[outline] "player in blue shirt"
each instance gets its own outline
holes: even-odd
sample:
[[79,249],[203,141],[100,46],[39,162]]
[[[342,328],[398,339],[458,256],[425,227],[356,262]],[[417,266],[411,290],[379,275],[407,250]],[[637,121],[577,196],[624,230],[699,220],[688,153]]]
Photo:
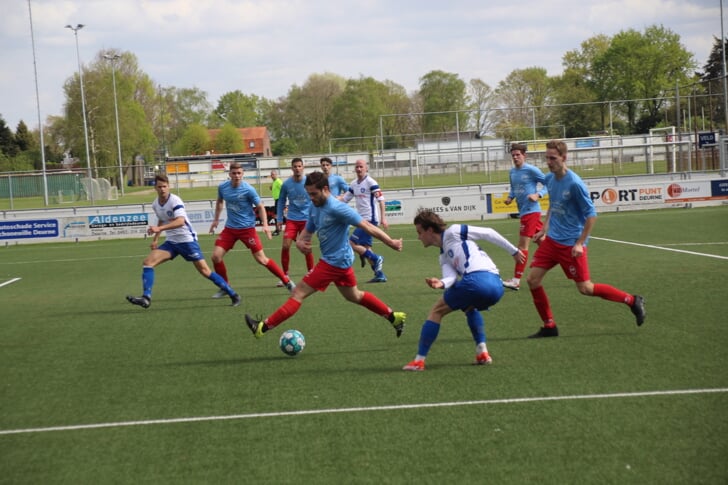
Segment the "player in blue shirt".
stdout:
[[[187,261],[192,262],[200,274],[214,283],[232,300],[232,306],[238,306],[241,301],[240,297],[219,274],[211,271],[205,260],[197,239],[197,234],[193,229],[187,215],[182,199],[169,191],[169,181],[166,175],[158,174],[155,178],[155,189],[158,195],[152,205],[152,209],[157,217],[157,225],[148,226],[147,235],[153,235],[150,254],[144,259],[142,275],[143,293],[141,297],[127,296],[126,300],[133,304],[147,309],[151,304],[152,290],[155,278],[155,267],[180,255]],[[166,240],[162,245],[157,244],[162,232],[166,232]]]
[[[287,212],[281,252],[281,265],[284,272],[288,276],[290,263],[290,250],[292,243],[304,229],[308,216],[311,203],[305,188],[304,164],[301,158],[293,158],[291,165],[293,175],[284,182],[281,189],[277,211],[277,220],[283,220],[284,207],[288,207]],[[311,270],[314,265],[313,254],[305,254],[307,271]],[[280,281],[277,286],[284,286],[284,282]]]
[[550,202],[545,224],[543,229],[534,235],[534,241],[540,242],[531,264],[527,280],[535,306],[543,322],[543,327],[529,338],[554,337],[559,335],[548,298],[542,285],[542,281],[547,272],[556,265],[560,265],[567,278],[574,280],[580,293],[587,296],[596,296],[607,300],[627,304],[635,316],[637,326],[643,325],[646,315],[643,296],[629,294],[608,284],[594,283],[590,280],[587,245],[589,236],[596,222],[596,211],[586,186],[579,176],[566,167],[567,147],[563,141],[551,140],[546,145],[546,158],[550,173],[546,180]]
[[331,171],[332,165],[332,160],[328,157],[322,157],[320,160],[320,166],[322,171],[328,178],[330,191],[337,199],[342,200],[343,196],[349,189],[349,187],[345,180],[339,175]]
[[510,184],[510,192],[504,203],[509,206],[515,199],[519,212],[520,225],[518,247],[523,252],[525,259],[521,262],[515,262],[514,277],[503,281],[504,286],[517,291],[520,286],[520,281],[526,266],[529,252],[529,244],[533,235],[543,228],[541,217],[542,210],[539,201],[547,191],[545,185],[545,176],[538,168],[525,162],[527,146],[526,144],[512,144],[511,149],[511,155],[514,166],[509,172]]
[[400,312],[395,312],[388,306],[373,294],[359,289],[353,269],[354,253],[348,241],[350,224],[360,228],[393,249],[402,251],[402,239],[393,240],[383,231],[364,219],[348,205],[336,199],[331,193],[328,186],[328,178],[321,172],[316,171],[306,177],[305,186],[313,206],[305,228],[296,242],[297,248],[305,254],[312,254],[312,235],[317,232],[320,244],[321,258],[314,268],[297,284],[290,298],[267,318],[261,321],[245,314],[246,324],[256,338],[262,338],[265,333],[291,317],[299,310],[303,300],[317,291],[325,291],[332,282],[346,300],[358,304],[387,319],[395,330],[398,337],[402,334],[407,314]]
[[464,311],[476,348],[474,365],[492,364],[492,358],[487,350],[484,320],[480,312],[488,309],[499,301],[503,295],[504,291],[497,267],[488,255],[476,244],[476,240],[485,240],[500,247],[509,253],[517,263],[524,259],[523,253],[496,231],[490,228],[457,224],[448,227],[441,217],[430,210],[420,209],[415,217],[414,222],[418,237],[424,247],[434,246],[440,248],[439,260],[442,270],[442,278],[431,277],[425,279],[426,284],[434,289],[444,289],[444,293],[433,306],[422,327],[417,354],[414,360],[404,366],[402,370],[415,371],[425,371],[425,360],[431,347],[439,333],[443,317],[456,310]]
[[[229,282],[226,266],[223,259],[227,252],[233,248],[237,241],[241,241],[250,251],[255,261],[263,266],[281,281],[291,292],[295,285],[285,274],[275,261],[266,256],[256,228],[256,220],[254,208],[258,211],[264,233],[268,239],[272,239],[271,230],[268,224],[266,209],[257,192],[252,186],[243,180],[244,171],[239,162],[232,162],[229,168],[229,180],[219,185],[214,218],[209,230],[212,235],[218,225],[223,206],[225,206],[227,215],[224,228],[216,240],[212,256],[213,265],[216,272]],[[223,294],[220,290],[212,298],[221,298]]]

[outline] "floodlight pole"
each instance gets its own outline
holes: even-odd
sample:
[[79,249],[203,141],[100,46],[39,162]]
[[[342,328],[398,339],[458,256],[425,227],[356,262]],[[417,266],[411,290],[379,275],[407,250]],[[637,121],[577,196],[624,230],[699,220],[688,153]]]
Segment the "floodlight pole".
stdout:
[[725,126],[725,133],[728,133],[728,72],[726,69],[726,41],[724,33],[723,12],[723,0],[720,1],[721,39],[722,65],[723,69],[723,80],[724,102],[724,113],[726,125]]
[[37,111],[41,154],[43,180],[44,192],[44,200],[45,206],[49,206],[48,187],[46,165],[45,150],[43,128],[41,117],[39,93],[36,57],[32,16],[31,1],[28,0],[29,17],[32,47],[35,85]]
[[75,38],[80,85],[82,105],[82,109],[84,132],[87,167],[87,176],[89,180],[89,188],[91,204],[94,205],[93,175],[91,169],[91,161],[89,149],[88,132],[88,128],[86,116],[85,95],[84,90],[82,70],[80,59],[80,55],[77,32],[84,27],[84,24],[77,24],[76,27],[69,25],[64,26],[73,31]]
[[115,61],[121,58],[119,54],[109,55],[108,54],[103,57],[111,62],[112,70],[112,77],[114,100],[115,113],[118,156],[119,169],[120,177],[119,181],[121,193],[124,196],[124,181],[121,150],[120,134],[118,110],[117,95],[115,77]]

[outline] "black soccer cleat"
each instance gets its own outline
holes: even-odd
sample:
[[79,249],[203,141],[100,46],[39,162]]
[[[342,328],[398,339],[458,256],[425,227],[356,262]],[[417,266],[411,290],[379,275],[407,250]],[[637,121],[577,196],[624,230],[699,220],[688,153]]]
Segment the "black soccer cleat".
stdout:
[[528,338],[539,338],[554,337],[558,337],[559,333],[558,328],[555,326],[551,327],[540,327],[539,331],[529,336]]
[[242,300],[241,296],[237,293],[231,296],[230,295],[231,301],[231,306],[236,307],[240,305]]
[[641,326],[643,324],[646,317],[645,302],[644,298],[639,295],[634,295],[634,301],[630,308],[632,312],[636,318],[636,322],[637,326]]
[[131,303],[140,306],[146,309],[147,308],[151,305],[151,301],[147,296],[135,297],[127,294],[126,299]]

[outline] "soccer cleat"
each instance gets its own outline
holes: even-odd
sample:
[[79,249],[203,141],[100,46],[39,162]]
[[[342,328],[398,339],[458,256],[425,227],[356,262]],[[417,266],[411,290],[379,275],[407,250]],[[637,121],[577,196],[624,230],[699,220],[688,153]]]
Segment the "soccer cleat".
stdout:
[[394,321],[390,323],[395,328],[397,338],[399,338],[403,332],[405,327],[405,322],[407,315],[403,312],[393,312]]
[[360,260],[361,268],[364,268],[366,265],[366,257],[364,255],[360,255]]
[[147,297],[146,296],[136,297],[129,295],[125,298],[131,303],[140,306],[146,309],[147,308],[151,305],[151,300]]
[[641,326],[643,324],[646,317],[645,302],[644,298],[638,295],[634,295],[634,301],[630,308],[632,312],[636,318],[636,322],[637,326]]
[[502,281],[502,283],[503,287],[516,291],[518,291],[520,287],[520,281],[515,278],[510,278],[512,279]]
[[378,273],[382,273],[383,263],[384,259],[383,256],[377,256],[374,261],[372,267],[375,272],[375,274]]
[[559,335],[558,328],[555,326],[551,327],[541,327],[538,332],[531,335],[527,338],[535,338],[556,337]]
[[229,295],[223,290],[219,290],[211,297],[214,299],[219,299]]
[[425,369],[425,361],[423,360],[413,360],[402,368],[402,370],[411,371],[424,371]]
[[289,280],[289,282],[285,284],[285,286],[290,293],[292,293],[296,287],[295,283],[291,280]]
[[[286,284],[281,280],[280,279],[276,285],[276,287],[283,288],[281,287],[286,287]],[[286,276],[288,276],[287,273]],[[289,280],[290,282],[290,277]]]
[[248,314],[245,314],[245,320],[247,325],[255,337],[258,339],[262,338],[264,335],[263,329],[265,325],[262,320],[257,320],[252,317]]
[[472,363],[475,365],[487,365],[492,364],[493,360],[489,354],[488,352],[482,352],[478,354],[477,353],[475,361]]
[[231,302],[231,306],[236,307],[240,305],[242,300],[242,299],[240,295],[236,293],[236,294],[230,296]]
[[367,282],[369,283],[382,283],[387,282],[387,279],[383,272],[379,272],[375,273],[374,278],[373,278]]

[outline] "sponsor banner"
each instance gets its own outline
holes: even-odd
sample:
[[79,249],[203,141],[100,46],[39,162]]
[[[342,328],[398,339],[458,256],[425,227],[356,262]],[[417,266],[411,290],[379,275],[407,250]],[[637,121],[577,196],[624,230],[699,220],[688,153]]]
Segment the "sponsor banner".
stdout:
[[676,202],[683,202],[703,200],[708,200],[711,196],[711,187],[709,182],[705,181],[703,182],[677,182],[669,184],[666,188],[666,201],[671,203]]
[[728,180],[712,180],[711,183],[711,193],[712,197],[719,198],[728,198]]
[[661,204],[665,202],[667,193],[664,186],[658,185],[651,185],[639,187],[609,187],[602,189],[590,191],[590,196],[596,207],[601,207],[617,206],[637,204]]
[[[149,221],[149,217],[147,213],[130,213],[126,214],[96,215],[87,217],[87,224],[83,229],[89,230],[87,235],[96,236],[122,236],[141,235],[145,234]],[[81,236],[69,236],[68,233],[77,233],[82,229],[77,220],[73,220],[66,223],[64,227],[64,237],[83,237]]]
[[[495,214],[519,214],[517,203],[514,199],[509,206],[504,202],[508,199],[509,192],[503,192],[499,193],[488,194],[488,213]],[[544,214],[548,207],[549,203],[548,194],[540,200],[541,207]]]
[[56,219],[43,219],[41,220],[24,220],[8,222],[0,221],[0,240],[32,239],[41,238],[56,238],[59,234],[59,221]]

